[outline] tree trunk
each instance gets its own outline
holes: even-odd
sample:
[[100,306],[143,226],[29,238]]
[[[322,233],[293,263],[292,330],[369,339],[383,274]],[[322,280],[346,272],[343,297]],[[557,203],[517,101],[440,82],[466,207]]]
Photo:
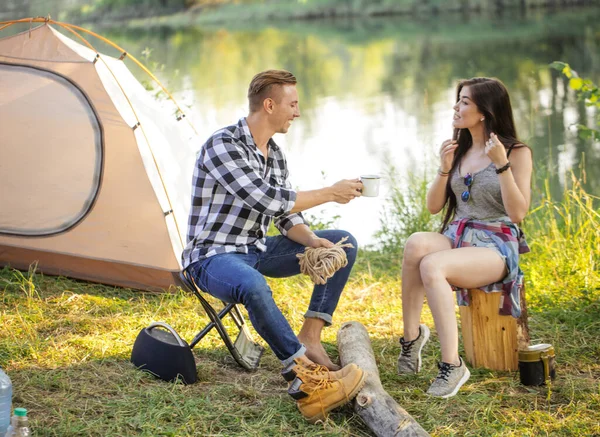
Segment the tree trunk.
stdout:
[[395,401],[384,389],[381,383],[377,366],[368,333],[363,325],[357,322],[348,322],[343,324],[338,332],[337,341],[341,364],[346,365],[350,363],[354,363],[361,367],[367,374],[366,383],[353,402],[354,410],[363,420],[377,437],[387,437],[392,436],[396,437],[429,436],[427,432],[400,406]]
[[491,370],[514,371],[518,370],[518,329],[517,320],[510,315],[500,315],[498,310],[502,296],[501,292],[492,292],[488,293],[479,289],[470,289],[468,293],[470,302],[468,306],[459,306],[462,335],[466,361],[474,368],[486,368]]

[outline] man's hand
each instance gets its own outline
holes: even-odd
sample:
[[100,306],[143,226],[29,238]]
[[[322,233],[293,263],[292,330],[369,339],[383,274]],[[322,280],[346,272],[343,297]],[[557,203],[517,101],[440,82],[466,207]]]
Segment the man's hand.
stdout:
[[322,247],[327,248],[333,247],[334,243],[326,239],[318,237],[306,224],[298,224],[289,229],[287,233],[287,237],[293,241],[305,247],[316,248]]
[[301,191],[297,192],[297,196],[295,204],[290,212],[295,213],[329,202],[334,202],[342,204],[346,204],[355,198],[360,197],[363,186],[359,179],[352,179],[350,180],[342,180],[331,186],[315,190],[307,191]]
[[329,248],[334,246],[334,243],[324,238],[321,238],[314,234],[313,234],[308,243],[306,246],[308,247],[315,248],[323,247],[324,248]]
[[362,195],[362,191],[363,185],[360,179],[355,179],[347,180],[345,179],[340,181],[329,187],[333,196],[333,201],[340,204],[345,204],[357,197],[359,197]]

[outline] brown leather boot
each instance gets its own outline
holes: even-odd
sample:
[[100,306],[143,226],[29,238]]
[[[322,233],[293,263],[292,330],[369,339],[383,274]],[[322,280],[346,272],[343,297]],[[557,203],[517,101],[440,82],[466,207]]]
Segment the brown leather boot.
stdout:
[[304,355],[294,360],[295,364],[292,368],[282,370],[281,374],[288,383],[290,383],[295,379],[297,375],[307,371],[312,373],[314,377],[320,377],[324,379],[341,379],[359,366],[353,363],[348,364],[338,371],[331,371],[326,367],[315,363],[311,361]]
[[297,406],[305,418],[311,423],[324,420],[330,411],[351,401],[358,393],[365,383],[366,373],[356,365],[352,364],[336,372],[330,372],[325,376],[323,372],[319,370],[312,371],[307,369],[300,370],[301,366],[297,366],[298,373],[296,377],[291,383],[287,392],[297,401]]

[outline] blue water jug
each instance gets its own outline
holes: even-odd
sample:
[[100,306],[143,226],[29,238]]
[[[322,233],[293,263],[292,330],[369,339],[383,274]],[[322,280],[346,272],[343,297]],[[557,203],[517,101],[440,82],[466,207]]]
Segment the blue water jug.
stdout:
[[12,384],[10,379],[8,375],[0,367],[0,436],[4,436],[10,423],[11,416],[12,398]]

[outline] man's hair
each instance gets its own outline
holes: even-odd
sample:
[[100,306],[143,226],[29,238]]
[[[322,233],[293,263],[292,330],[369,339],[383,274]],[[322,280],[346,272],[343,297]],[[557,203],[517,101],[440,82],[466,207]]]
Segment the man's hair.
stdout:
[[288,71],[284,70],[268,70],[259,73],[254,76],[249,86],[248,93],[249,106],[250,112],[258,111],[266,98],[274,98],[275,91],[280,87],[284,85],[295,85],[297,81],[294,75]]

